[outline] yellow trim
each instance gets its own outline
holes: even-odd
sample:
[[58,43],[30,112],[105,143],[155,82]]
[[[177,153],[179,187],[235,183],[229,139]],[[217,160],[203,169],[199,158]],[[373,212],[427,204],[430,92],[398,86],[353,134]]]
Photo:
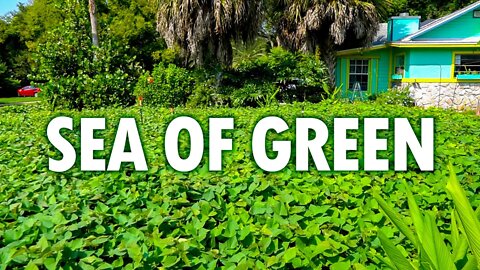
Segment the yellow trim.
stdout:
[[367,91],[368,93],[366,94],[371,95],[372,93],[372,78],[373,80],[372,73],[372,59],[368,60],[368,82]]
[[[451,78],[455,78],[455,65],[456,55],[459,54],[472,54],[477,55],[475,54],[480,54],[480,51],[452,51],[452,56],[451,73]],[[470,81],[474,82],[474,80],[468,80],[470,83]],[[463,81],[462,79],[461,81]]]
[[392,73],[393,59],[393,50],[390,50],[389,61],[388,78],[388,88],[391,88],[392,86],[392,77],[393,71]]
[[361,48],[350,49],[337,52],[337,56],[344,56],[354,54],[363,54],[363,53],[371,51],[380,49],[387,48],[388,46],[387,44],[383,44],[381,45],[377,45],[369,47]]
[[402,52],[394,54],[393,61],[393,67],[392,65],[393,70],[392,75],[395,73],[396,75],[396,70],[397,62],[396,64],[397,57],[402,56],[404,57],[404,70],[402,76],[403,77],[405,77],[405,73],[406,71],[405,67],[407,66],[406,59],[406,54],[405,52]]
[[456,78],[445,79],[437,78],[405,78],[400,81],[403,83],[462,83],[460,82],[470,83],[468,82],[476,83],[480,82],[480,78],[479,80],[459,80]]
[[468,44],[462,43],[397,43],[393,42],[395,43],[390,43],[368,47],[351,49],[340,51],[337,52],[337,56],[345,56],[355,54],[361,54],[375,50],[382,49],[390,47],[403,48],[480,48],[480,44],[472,43]]
[[450,78],[454,78],[455,68],[455,63],[456,53],[454,52],[452,52],[452,56],[451,71]]
[[346,58],[346,80],[345,80],[346,82],[345,91],[348,96],[349,87],[350,71],[350,58]]
[[458,44],[452,43],[445,44],[439,43],[434,43],[430,44],[426,43],[421,44],[415,43],[411,44],[401,43],[392,43],[391,46],[393,47],[404,48],[402,47],[409,48],[459,48],[480,48],[480,44],[474,44],[456,43]]
[[[376,86],[375,93],[377,93],[379,88],[379,62],[380,62],[378,58],[376,61]],[[373,94],[372,92],[371,94]]]
[[[346,76],[346,81],[345,92],[348,96],[349,91],[351,91],[349,88],[350,80],[349,82],[350,76],[350,61],[353,60],[368,60],[368,77],[367,94],[371,95],[372,91],[372,60],[377,60],[377,67],[378,65],[379,57],[352,57],[350,58],[345,58],[347,63]],[[377,82],[378,80],[378,69],[377,71]],[[378,88],[378,83],[377,86]]]
[[339,69],[340,67],[340,82],[338,84],[341,88],[343,81],[343,68],[342,70],[343,64],[343,60],[341,57],[339,60],[340,65]]
[[353,55],[349,55],[349,57],[344,57],[344,59],[351,59],[366,60],[375,59],[379,59],[382,57],[378,56],[367,56]]

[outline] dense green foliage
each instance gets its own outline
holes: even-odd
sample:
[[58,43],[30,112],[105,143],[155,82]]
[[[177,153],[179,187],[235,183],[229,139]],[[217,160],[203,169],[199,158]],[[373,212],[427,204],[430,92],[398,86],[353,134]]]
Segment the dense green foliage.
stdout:
[[135,93],[139,98],[143,99],[144,104],[165,107],[175,107],[186,104],[188,96],[190,95],[194,86],[194,78],[189,70],[177,66],[173,64],[166,66],[160,64],[155,67],[151,73],[148,71],[140,77],[135,89]]
[[[384,267],[379,257],[385,257],[377,235],[379,228],[396,245],[416,257],[415,247],[404,242],[404,238],[381,211],[372,194],[377,193],[402,216],[407,216],[407,196],[402,181],[408,181],[420,209],[433,209],[441,233],[449,229],[453,205],[445,189],[449,161],[454,164],[456,173],[474,208],[479,208],[480,134],[480,118],[475,115],[435,109],[425,110],[400,106],[365,104],[320,104],[316,105],[298,104],[252,109],[177,109],[174,116],[168,109],[131,107],[127,109],[105,109],[94,111],[50,113],[37,107],[16,107],[0,108],[0,199],[0,265],[7,268],[39,267],[73,269],[108,269],[112,267],[142,267],[150,269],[158,266],[178,268],[188,266],[197,269],[212,269],[223,266],[230,269],[303,267],[309,269],[327,268],[336,269],[372,269]],[[434,117],[436,121],[435,146],[435,172],[419,172],[413,160],[409,164],[409,172],[354,173],[295,172],[294,163],[279,173],[266,173],[257,167],[253,161],[250,146],[251,131],[258,120],[267,115],[281,115],[292,126],[296,117],[318,117],[331,126],[333,117],[409,117],[414,126],[418,125],[421,117]],[[60,157],[45,137],[45,128],[50,119],[57,115],[72,115],[75,119],[75,131],[63,133],[77,148],[80,144],[78,130],[80,117],[107,117],[107,130],[95,134],[105,139],[106,151],[97,152],[98,157],[108,158],[119,117],[133,116],[137,118],[149,165],[148,173],[133,172],[132,165],[127,165],[119,172],[100,173],[81,172],[76,168],[61,174],[48,172],[48,157]],[[234,139],[234,150],[224,154],[224,171],[216,173],[208,172],[207,155],[198,170],[188,173],[175,172],[166,165],[163,149],[165,127],[175,115],[193,115],[207,128],[208,116],[235,116],[235,130],[223,134]],[[379,133],[389,140],[389,150],[380,155],[392,156],[393,131]],[[279,135],[270,134],[267,139],[294,139],[294,131],[288,131]],[[333,154],[331,137],[324,150],[329,160]],[[181,151],[188,151],[188,137],[181,136]],[[351,157],[363,158],[361,153],[352,153]],[[407,226],[412,227],[412,219],[405,219]],[[351,136],[361,138],[358,132],[352,132]]]
[[[415,247],[418,255],[415,261],[410,261],[403,255],[401,250],[394,245],[393,242],[384,235],[380,229],[379,233],[379,237],[383,247],[388,257],[384,262],[392,269],[431,269],[435,270],[446,269],[450,270],[463,269],[478,269],[480,260],[480,223],[479,218],[473,209],[451,166],[450,169],[450,177],[447,183],[446,188],[452,197],[455,207],[450,216],[451,224],[449,232],[445,234],[445,238],[440,233],[436,223],[435,213],[431,211],[427,211],[425,216],[418,206],[414,197],[408,185],[405,181],[404,185],[407,192],[408,203],[410,214],[415,229],[413,232],[405,222],[406,218],[403,218],[378,195],[373,195],[379,205],[392,222],[399,230]],[[444,239],[448,239],[451,244],[449,248],[446,244]]]
[[33,80],[40,83],[43,90],[43,94],[51,105],[78,109],[89,108],[93,109],[105,106],[126,106],[134,104],[133,89],[140,72],[140,67],[127,52],[128,47],[111,40],[104,41],[101,47],[96,47],[92,45],[89,33],[86,8],[81,8],[73,4],[64,8],[70,12],[70,16],[58,27],[46,34],[46,41],[38,47],[33,57],[35,61]]
[[168,107],[173,106],[182,106],[187,104],[191,107],[222,106],[240,107],[245,106],[255,107],[262,106],[275,102],[282,102],[307,101],[317,102],[323,99],[324,87],[326,80],[324,65],[315,55],[292,53],[277,47],[263,54],[238,61],[234,68],[226,70],[218,70],[198,69],[190,70],[173,65],[160,64],[151,72],[147,71],[140,79],[136,87],[136,96],[144,98],[144,104]]
[[[30,84],[29,74],[38,75],[35,70],[36,63],[33,53],[52,40],[51,32],[67,26],[63,25],[70,20],[73,13],[79,16],[79,10],[72,11],[69,7],[73,2],[78,2],[81,11],[88,7],[87,1],[53,0],[36,0],[28,5],[21,5],[18,12],[4,18],[0,18],[0,96],[9,96],[16,95],[15,91],[17,87]],[[156,31],[156,12],[147,0],[124,1],[120,0],[111,0],[107,1],[97,1],[97,9],[98,13],[100,42],[119,44],[117,53],[122,54],[129,58],[135,58],[143,68],[151,69],[165,48],[165,44]],[[88,13],[83,13],[76,19],[85,20],[85,27],[89,30]],[[2,61],[6,66],[7,70],[2,76]]]
[[382,104],[399,105],[404,106],[411,107],[415,106],[415,101],[412,97],[409,88],[402,89],[398,89],[394,88],[396,89],[389,89],[388,91],[369,97],[369,99],[373,100],[377,103]]

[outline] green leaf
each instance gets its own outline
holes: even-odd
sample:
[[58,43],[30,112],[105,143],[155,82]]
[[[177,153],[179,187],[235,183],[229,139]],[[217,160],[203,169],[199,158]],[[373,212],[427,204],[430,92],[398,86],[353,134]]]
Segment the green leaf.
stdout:
[[382,247],[386,253],[392,264],[399,270],[413,270],[415,269],[411,264],[403,255],[401,252],[393,243],[383,232],[379,230],[378,232],[378,236],[382,244]]
[[335,270],[347,270],[351,269],[351,263],[348,261],[344,261],[346,262],[337,262],[333,264],[332,264],[330,269]]
[[471,251],[475,257],[477,262],[480,262],[480,222],[477,217],[469,201],[466,196],[464,191],[460,185],[457,178],[452,165],[449,166],[450,173],[450,177],[447,183],[447,189],[453,199],[457,213],[464,229]]
[[373,196],[378,203],[379,205],[388,217],[400,231],[401,232],[414,244],[416,244],[416,239],[413,232],[412,231],[404,221],[403,221],[401,216],[392,208],[386,203],[386,201],[381,198],[378,194],[374,194]]
[[132,242],[127,245],[127,252],[130,258],[132,258],[134,262],[138,263],[139,262],[142,260],[142,252],[141,247],[136,244],[138,243]]
[[57,263],[55,259],[53,258],[46,258],[43,263],[44,263],[44,266],[49,270],[55,270],[56,268]]
[[456,269],[452,256],[449,251],[444,241],[444,239],[438,230],[432,213],[427,213],[424,219],[425,228],[421,237],[422,247],[435,267],[437,269],[454,270]]
[[[417,236],[420,241],[424,231],[424,225],[423,216],[417,204],[413,195],[410,190],[408,183],[404,180],[403,179],[403,183],[407,193],[407,199],[410,213]],[[413,241],[412,243],[418,248],[421,243],[417,243],[417,241]]]
[[291,248],[288,248],[285,252],[282,259],[285,263],[287,263],[294,259],[296,257],[297,253],[297,248],[295,247]]
[[467,262],[462,269],[463,270],[478,270],[478,264],[476,259],[475,256],[468,256],[468,260]]
[[180,257],[174,256],[166,256],[162,262],[164,266],[164,267],[168,268],[173,266],[180,261]]

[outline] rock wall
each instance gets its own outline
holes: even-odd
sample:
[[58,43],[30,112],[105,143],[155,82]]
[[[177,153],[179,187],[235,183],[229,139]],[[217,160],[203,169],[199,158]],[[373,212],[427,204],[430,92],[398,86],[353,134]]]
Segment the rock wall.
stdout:
[[402,84],[402,87],[409,87],[412,96],[416,102],[417,106],[428,107],[434,106],[444,108],[452,108],[460,110],[471,109],[476,109],[480,104],[480,83],[413,83],[409,84]]

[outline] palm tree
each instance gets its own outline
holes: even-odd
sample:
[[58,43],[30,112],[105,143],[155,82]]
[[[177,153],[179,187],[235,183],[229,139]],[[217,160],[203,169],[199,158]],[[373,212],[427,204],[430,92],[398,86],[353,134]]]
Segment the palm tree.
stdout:
[[99,42],[97,30],[97,26],[96,7],[95,0],[89,0],[89,9],[90,19],[91,25],[92,39],[93,46],[97,47],[99,46]]
[[335,79],[336,51],[343,46],[366,46],[372,41],[377,32],[379,23],[382,18],[387,16],[388,10],[391,6],[392,0],[284,0],[280,1],[272,1],[277,5],[273,10],[281,13],[278,23],[277,32],[281,45],[292,50],[300,50],[320,53],[320,56],[327,66],[330,79],[330,86],[335,85]]
[[163,36],[167,44],[171,48],[176,48],[180,49],[181,56],[186,66],[201,66],[214,63],[218,63],[224,66],[230,66],[232,62],[232,41],[247,42],[254,40],[262,20],[263,0],[157,0],[158,9],[157,22],[157,29]]

